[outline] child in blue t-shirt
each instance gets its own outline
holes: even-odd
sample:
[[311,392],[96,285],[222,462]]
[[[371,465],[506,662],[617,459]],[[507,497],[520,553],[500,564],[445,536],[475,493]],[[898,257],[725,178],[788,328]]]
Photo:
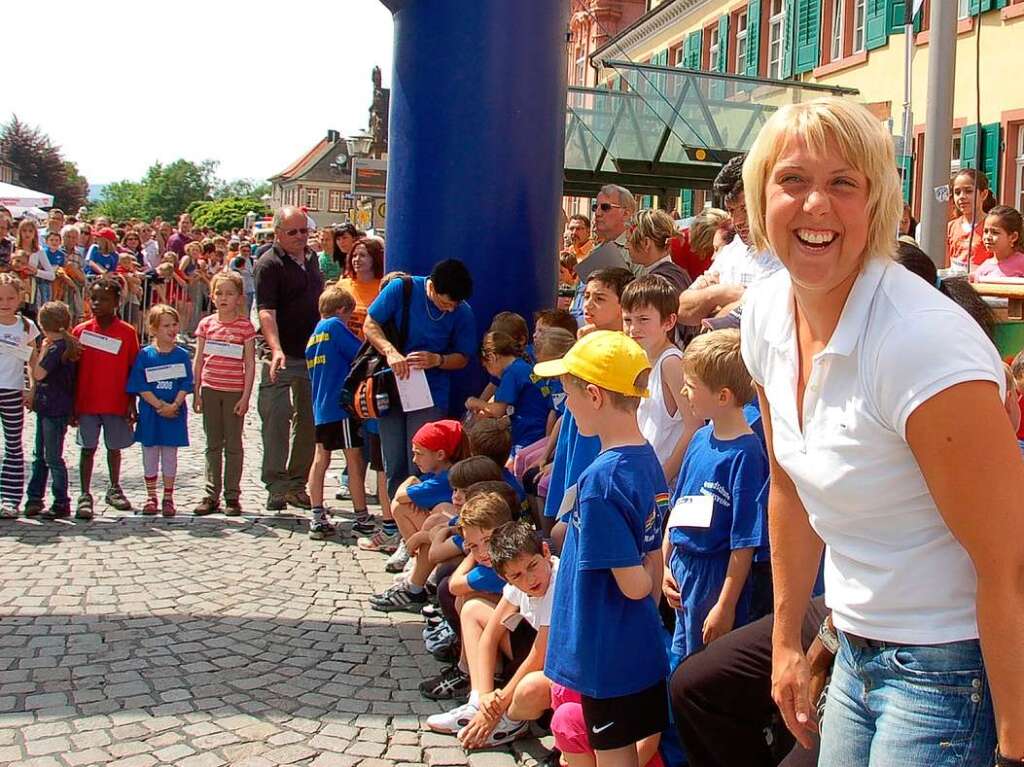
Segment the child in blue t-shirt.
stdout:
[[315,427],[316,450],[309,476],[309,491],[311,502],[310,538],[320,540],[334,534],[335,529],[324,507],[323,496],[324,479],[331,460],[331,453],[339,449],[343,451],[351,480],[350,491],[357,524],[368,525],[370,521],[365,492],[365,468],[362,450],[363,443],[358,426],[340,404],[339,393],[362,342],[346,326],[355,305],[354,298],[341,287],[331,286],[321,294],[318,306],[321,318],[307,342],[305,353],[311,384],[311,393]]
[[[392,514],[410,556],[427,555],[430,541],[422,542],[415,551],[409,548],[409,542],[416,533],[422,530],[435,507],[452,502],[452,490],[448,480],[448,471],[453,463],[461,459],[466,453],[464,435],[460,422],[452,420],[443,420],[424,424],[412,438],[413,461],[420,472],[420,477],[408,477],[399,487],[391,503]],[[386,612],[399,610],[417,612],[427,599],[424,587],[406,580],[402,580],[384,592],[369,599],[373,609]]]
[[[668,500],[667,486],[658,458],[639,430],[636,413],[651,367],[644,349],[620,332],[594,331],[577,342],[563,359],[536,365],[538,376],[562,375],[567,405],[581,435],[598,437],[602,451],[582,473],[564,502],[567,530],[556,580],[550,633],[544,672],[548,679],[580,694],[590,744],[596,750],[598,763],[626,763],[622,749],[651,746],[668,724],[666,682],[668,666],[657,607],[662,577],[661,531]],[[635,763],[639,756],[630,753],[628,761]]]
[[673,498],[664,545],[666,580],[675,582],[677,594],[666,594],[677,613],[672,652],[675,663],[748,621],[750,602],[749,574],[755,550],[767,541],[764,509],[758,500],[768,478],[768,463],[763,444],[750,427],[743,409],[755,392],[741,356],[739,330],[717,330],[692,340],[684,355],[684,382],[686,395],[696,417],[712,422],[696,432],[687,450]]
[[138,419],[134,438],[142,445],[144,477],[148,497],[141,513],[154,516],[158,511],[157,490],[158,475],[162,470],[163,496],[159,509],[166,518],[176,515],[173,493],[177,467],[177,449],[188,445],[187,412],[183,406],[187,395],[193,392],[192,362],[187,351],[176,344],[180,323],[178,312],[170,306],[159,304],[148,310],[147,323],[153,342],[140,350],[134,361],[127,383],[127,392],[139,395]]
[[488,373],[498,379],[492,402],[470,397],[466,403],[467,409],[480,417],[503,419],[507,417],[511,426],[513,450],[532,444],[545,435],[548,416],[550,410],[549,401],[541,392],[533,378],[530,364],[525,359],[521,342],[509,335],[499,331],[492,331],[485,334],[481,349],[482,363]]

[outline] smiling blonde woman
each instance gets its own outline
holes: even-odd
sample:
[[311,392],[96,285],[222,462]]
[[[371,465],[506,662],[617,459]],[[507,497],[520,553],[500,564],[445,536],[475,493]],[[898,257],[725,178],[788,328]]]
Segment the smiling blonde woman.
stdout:
[[902,205],[891,139],[866,108],[833,98],[781,108],[764,126],[744,166],[746,202],[755,247],[772,249],[786,267],[747,295],[742,324],[742,353],[759,391],[771,464],[769,515],[775,587],[773,694],[791,731],[806,745],[812,729],[808,663],[799,643],[801,623],[824,544],[826,595],[841,641],[824,717],[820,765],[992,765],[997,736],[1003,756],[1024,759],[1024,579],[1023,464],[1003,405],[1005,382],[998,353],[967,313],[891,259]]

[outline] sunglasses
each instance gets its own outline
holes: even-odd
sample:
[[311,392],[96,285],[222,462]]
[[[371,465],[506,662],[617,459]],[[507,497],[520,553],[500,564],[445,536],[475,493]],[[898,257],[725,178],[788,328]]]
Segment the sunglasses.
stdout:
[[596,203],[592,203],[592,212],[596,212],[599,210],[606,213],[615,208],[622,208],[622,205],[605,202],[600,204]]
[[295,228],[293,229],[285,230],[284,233],[285,234],[292,237],[298,235],[306,235],[310,232],[308,228]]

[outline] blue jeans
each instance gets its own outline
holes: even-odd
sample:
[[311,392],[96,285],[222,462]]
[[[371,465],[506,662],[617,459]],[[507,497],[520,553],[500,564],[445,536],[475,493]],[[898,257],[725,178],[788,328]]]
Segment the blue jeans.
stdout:
[[37,424],[31,474],[27,490],[27,499],[41,501],[45,498],[48,475],[52,475],[52,490],[54,505],[70,505],[68,491],[68,472],[63,456],[64,441],[69,421],[68,417],[50,417],[37,414]]
[[993,707],[978,640],[972,640],[929,646],[884,646],[880,648],[863,648],[853,645],[845,634],[840,633],[840,651],[836,660],[823,719],[819,764],[831,767],[904,767],[908,765],[991,767],[996,740]]

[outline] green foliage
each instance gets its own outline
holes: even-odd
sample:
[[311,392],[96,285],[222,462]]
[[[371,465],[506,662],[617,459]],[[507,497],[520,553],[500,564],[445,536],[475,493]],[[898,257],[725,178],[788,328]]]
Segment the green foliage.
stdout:
[[217,182],[213,191],[213,198],[216,200],[236,198],[247,198],[259,200],[263,197],[271,193],[271,185],[266,182],[257,182],[251,179],[238,179],[228,182]]
[[88,192],[88,182],[80,174],[75,164],[64,159],[58,146],[54,145],[46,134],[39,129],[28,125],[13,115],[7,124],[0,126],[0,153],[16,168],[18,184],[54,196],[54,206],[70,212],[85,204]]
[[92,208],[91,213],[97,216],[104,216],[113,221],[124,221],[131,218],[136,218],[148,220],[152,218],[146,206],[144,190],[141,183],[124,180],[109,184],[104,188],[100,202]]
[[166,166],[156,163],[150,167],[141,182],[145,207],[149,218],[159,216],[166,220],[173,221],[194,202],[209,199],[215,180],[216,162],[208,160],[198,164],[180,158]]
[[209,227],[218,232],[223,232],[244,225],[246,214],[251,211],[260,216],[268,215],[269,211],[266,205],[258,199],[246,198],[230,198],[192,203],[189,212],[196,227]]

